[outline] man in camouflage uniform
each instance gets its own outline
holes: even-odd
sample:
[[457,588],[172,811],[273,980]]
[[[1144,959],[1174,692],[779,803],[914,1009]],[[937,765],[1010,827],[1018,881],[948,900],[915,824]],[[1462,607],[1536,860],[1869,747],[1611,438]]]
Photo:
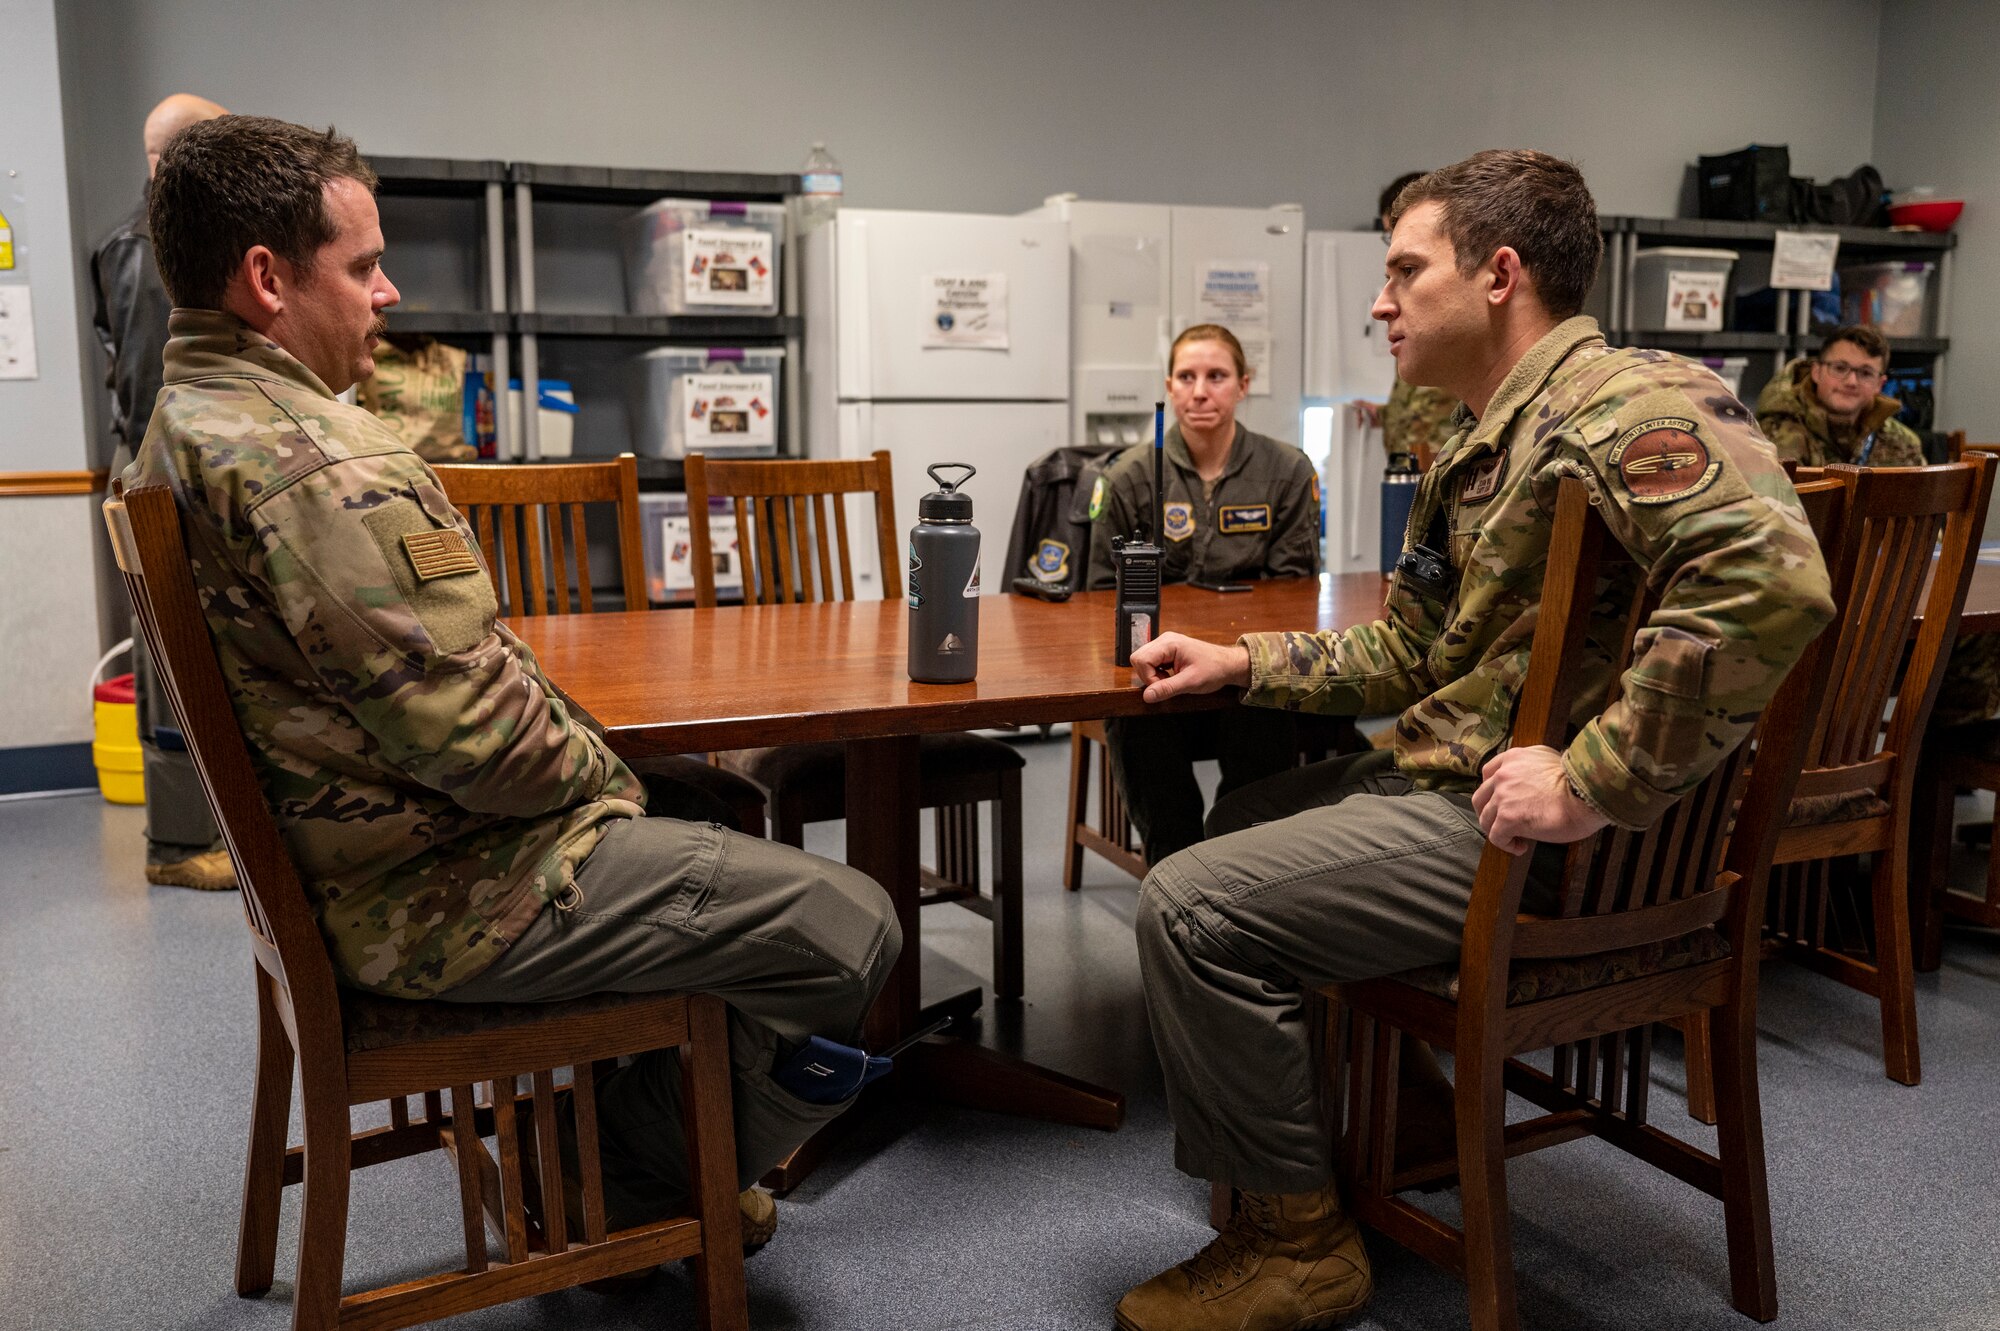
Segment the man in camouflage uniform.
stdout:
[[[1757,422],[1783,458],[1809,467],[1840,463],[1893,467],[1923,466],[1926,461],[1920,437],[1896,418],[1902,404],[1878,391],[1885,379],[1890,348],[1886,337],[1874,326],[1853,324],[1827,335],[1815,359],[1798,359],[1765,387],[1757,402]],[[1953,646],[1929,724],[1932,730],[1983,720],[2000,711],[2000,634],[1975,634],[1963,638]]]
[[[814,1036],[851,1041],[901,941],[887,896],[862,874],[787,847],[675,818],[646,817],[642,785],[543,675],[529,649],[497,622],[493,588],[474,541],[429,468],[375,417],[334,397],[371,370],[370,346],[397,294],[384,274],[372,174],[347,139],[272,120],[230,116],[186,129],[167,149],[153,187],[150,216],[161,272],[174,299],[162,394],[127,485],[166,484],[174,490],[208,627],[265,795],[297,867],[340,979],[357,988],[408,999],[555,1001],[600,991],[703,990],[730,1002],[739,1167],[746,1185],[840,1108],[799,1100],[772,1074]],[[675,1055],[662,1050],[619,1070],[599,1089],[608,1204],[616,1226],[670,1212],[687,1196]],[[768,1197],[746,1195],[753,1226],[775,1221]]]
[[[1155,867],[1143,887],[1136,929],[1152,1028],[1162,1059],[1182,1170],[1241,1189],[1239,1216],[1204,1252],[1128,1293],[1116,1314],[1125,1331],[1263,1331],[1328,1325],[1362,1305],[1372,1284],[1358,1234],[1340,1208],[1304,996],[1316,987],[1455,960],[1481,850],[1573,842],[1607,825],[1646,828],[1742,740],[1794,661],[1833,614],[1826,569],[1795,493],[1749,415],[1707,369],[1661,352],[1610,349],[1580,309],[1602,256],[1593,202],[1575,167],[1532,151],[1490,151],[1434,173],[1402,195],[1375,318],[1384,320],[1402,373],[1460,396],[1473,417],[1422,481],[1383,620],[1341,632],[1253,634],[1227,647],[1167,634],[1133,655],[1148,701],[1235,685],[1250,703],[1336,713],[1398,712],[1393,753],[1358,755],[1279,775],[1224,802],[1209,819],[1213,837]],[[1588,485],[1607,524],[1665,595],[1639,638],[1620,698],[1587,724],[1567,750],[1506,747],[1536,620],[1557,484],[1565,476]],[[1545,856],[1525,908],[1553,904]]]
[[1925,465],[1922,440],[1896,417],[1902,403],[1878,392],[1885,379],[1889,348],[1887,340],[1873,325],[1855,325],[1839,329],[1825,339],[1816,358],[1796,360],[1763,388],[1756,405],[1757,423],[1783,459],[1814,467],[1837,463],[1899,467]]

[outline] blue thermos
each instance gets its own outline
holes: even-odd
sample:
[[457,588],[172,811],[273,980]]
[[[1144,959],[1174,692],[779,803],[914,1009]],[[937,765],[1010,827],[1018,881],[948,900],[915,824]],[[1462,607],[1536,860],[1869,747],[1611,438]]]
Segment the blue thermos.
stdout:
[[1414,457],[1408,453],[1396,453],[1391,455],[1383,478],[1380,503],[1380,564],[1383,577],[1390,576],[1402,550],[1413,502],[1420,478]]

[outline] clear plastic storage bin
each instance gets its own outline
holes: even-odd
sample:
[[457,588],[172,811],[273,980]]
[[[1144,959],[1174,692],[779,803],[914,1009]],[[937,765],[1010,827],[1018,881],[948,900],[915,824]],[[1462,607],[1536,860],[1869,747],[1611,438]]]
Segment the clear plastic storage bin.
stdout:
[[[692,602],[694,592],[692,534],[687,511],[687,496],[682,493],[643,493],[639,496],[642,536],[649,600],[658,604],[675,601]],[[710,499],[710,528],[718,597],[725,600],[740,598],[744,582],[733,509],[725,499]]]
[[1698,357],[1700,363],[1715,373],[1728,388],[1732,395],[1741,398],[1743,377],[1748,367],[1748,359],[1744,357],[1710,357]]
[[1687,332],[1720,331],[1723,327],[1731,271],[1738,257],[1733,250],[1659,246],[1635,251],[1632,303],[1634,332]]
[[1840,270],[1843,322],[1850,324],[1874,324],[1889,337],[1916,337],[1927,336],[1931,279],[1937,264],[1929,261],[1896,261],[1846,267]]
[[697,314],[774,315],[779,311],[779,272],[784,224],[784,205],[663,198],[628,219],[623,228],[628,303],[633,314],[666,315]]
[[779,404],[784,348],[661,347],[633,358],[625,368],[625,388],[634,451],[643,457],[682,458],[692,451],[736,457],[776,455],[780,437]]

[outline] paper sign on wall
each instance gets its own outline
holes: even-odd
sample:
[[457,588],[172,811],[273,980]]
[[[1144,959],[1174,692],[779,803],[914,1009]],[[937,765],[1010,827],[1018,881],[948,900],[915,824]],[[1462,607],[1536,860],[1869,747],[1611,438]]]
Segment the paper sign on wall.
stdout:
[[31,290],[25,285],[0,285],[0,380],[31,380],[38,377]]
[[685,298],[689,305],[768,306],[773,304],[772,236],[768,232],[744,229],[689,229],[683,235]]
[[1831,290],[1839,244],[1838,234],[1780,230],[1776,233],[1769,286],[1778,289],[1826,291]]
[[773,375],[766,373],[744,374],[683,374],[681,399],[687,416],[683,423],[689,451],[705,448],[770,446],[776,443]]
[[1723,325],[1723,305],[1728,274],[1691,271],[1668,271],[1667,276],[1667,305],[1664,324],[1670,331],[1719,331]]
[[1251,378],[1250,395],[1267,397],[1273,393],[1270,374],[1271,342],[1269,303],[1269,263],[1262,261],[1221,261],[1208,261],[1197,267],[1194,311],[1196,323],[1219,323],[1230,329],[1242,344]]
[[922,277],[922,306],[926,320],[921,345],[926,348],[971,348],[1007,350],[1010,346],[1009,326],[1008,277],[1003,273],[981,274],[932,274]]

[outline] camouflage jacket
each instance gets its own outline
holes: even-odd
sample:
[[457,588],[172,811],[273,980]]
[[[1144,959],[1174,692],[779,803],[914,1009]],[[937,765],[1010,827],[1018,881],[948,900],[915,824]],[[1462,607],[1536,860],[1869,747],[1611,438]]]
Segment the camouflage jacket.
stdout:
[[[1646,827],[1744,737],[1790,667],[1833,614],[1827,573],[1796,494],[1744,408],[1704,367],[1660,351],[1608,349],[1589,318],[1574,318],[1555,328],[1515,365],[1481,417],[1456,436],[1419,485],[1404,546],[1441,541],[1452,572],[1430,589],[1400,570],[1389,585],[1385,619],[1341,632],[1246,635],[1253,675],[1247,702],[1332,713],[1400,713],[1393,739],[1397,762],[1421,789],[1471,790],[1484,763],[1506,743],[1528,666],[1559,478],[1572,475],[1587,485],[1612,532],[1662,595],[1640,635],[1618,699],[1583,723],[1563,759],[1569,779],[1586,803],[1622,827]],[[1610,661],[1601,644],[1578,697],[1602,698]],[[1610,643],[1617,625],[1599,621],[1592,641]]]
[[1398,377],[1382,414],[1383,439],[1386,452],[1391,456],[1401,453],[1416,455],[1419,444],[1428,445],[1433,451],[1440,450],[1456,432],[1454,418],[1460,403],[1442,390],[1411,385]]
[[1916,433],[1894,417],[1901,409],[1901,402],[1879,394],[1854,424],[1833,423],[1813,389],[1810,376],[1811,361],[1801,357],[1772,379],[1760,394],[1756,407],[1757,423],[1776,448],[1780,460],[1792,460],[1806,466],[1851,463],[1896,467],[1925,465],[1922,441]]
[[181,309],[171,314],[163,389],[127,485],[167,483],[175,492],[209,630],[264,793],[299,871],[339,975],[358,987],[400,997],[428,997],[472,977],[498,956],[566,886],[611,819],[642,814],[640,782],[567,708],[523,644],[497,622],[494,592],[473,540],[430,469],[373,415],[339,402],[307,367],[227,314]]
[[[1164,576],[1170,582],[1316,576],[1320,567],[1320,491],[1316,470],[1301,449],[1238,426],[1224,468],[1209,496],[1176,423],[1165,432]],[[1110,540],[1153,525],[1153,445],[1142,443],[1120,453],[1095,481],[1090,501],[1091,531],[1087,589],[1110,588],[1116,583]]]

